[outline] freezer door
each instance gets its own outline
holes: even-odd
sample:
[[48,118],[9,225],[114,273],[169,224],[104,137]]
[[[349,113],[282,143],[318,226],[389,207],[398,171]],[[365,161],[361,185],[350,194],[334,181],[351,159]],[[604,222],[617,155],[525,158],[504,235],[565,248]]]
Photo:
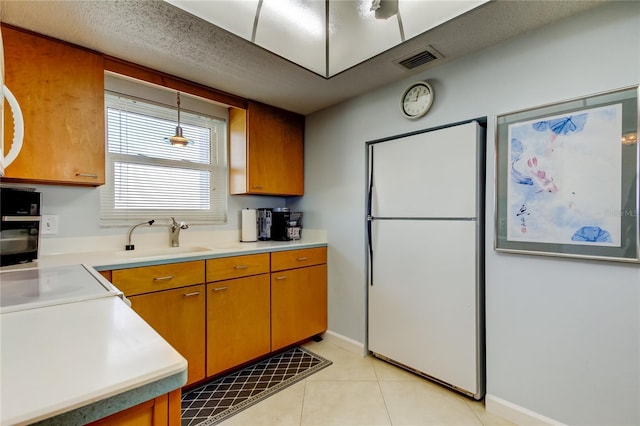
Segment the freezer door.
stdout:
[[378,217],[476,217],[478,178],[478,166],[479,126],[476,121],[465,124],[378,143],[372,145],[372,172],[373,186],[371,215]]
[[475,395],[479,390],[481,378],[478,326],[479,305],[478,300],[476,225],[475,221],[380,220],[373,223],[373,282],[369,287],[368,336],[368,349],[372,351]]

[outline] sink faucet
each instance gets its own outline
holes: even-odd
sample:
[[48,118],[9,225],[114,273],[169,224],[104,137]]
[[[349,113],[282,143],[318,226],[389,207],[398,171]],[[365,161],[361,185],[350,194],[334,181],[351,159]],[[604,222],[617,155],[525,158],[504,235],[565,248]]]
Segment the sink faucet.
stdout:
[[190,227],[184,222],[176,222],[175,218],[171,216],[170,233],[170,247],[179,247],[179,237],[181,229],[187,229]]
[[130,227],[127,237],[127,243],[124,249],[128,251],[136,249],[135,248],[135,247],[131,242],[132,233],[136,227],[147,224],[150,226],[155,222],[155,220],[151,220],[145,222],[139,223]]

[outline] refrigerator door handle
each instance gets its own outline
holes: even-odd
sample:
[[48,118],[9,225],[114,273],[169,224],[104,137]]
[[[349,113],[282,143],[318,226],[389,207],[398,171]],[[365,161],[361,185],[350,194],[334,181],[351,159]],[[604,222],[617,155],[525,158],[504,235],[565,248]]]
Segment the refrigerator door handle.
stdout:
[[373,160],[374,152],[373,145],[370,148],[370,162],[369,185],[368,191],[367,210],[367,230],[368,238],[369,260],[369,285],[373,287],[373,257],[372,234],[372,223],[375,219],[372,215],[372,205],[373,183],[373,168],[374,164]]
[[376,219],[369,215],[367,217],[367,228],[368,238],[369,260],[369,285],[373,287],[373,257],[372,234],[372,222]]
[[370,158],[369,182],[368,188],[367,209],[367,218],[369,221],[372,216],[372,205],[373,183],[373,169],[374,165],[373,160],[374,151],[372,146],[369,153],[371,153]]

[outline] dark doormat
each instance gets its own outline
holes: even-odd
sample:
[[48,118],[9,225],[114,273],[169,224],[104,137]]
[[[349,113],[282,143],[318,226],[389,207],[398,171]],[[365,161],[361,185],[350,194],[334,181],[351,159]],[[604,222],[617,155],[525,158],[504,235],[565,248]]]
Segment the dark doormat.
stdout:
[[286,351],[205,384],[186,393],[182,397],[182,426],[208,426],[216,424],[324,368],[333,363],[301,347],[295,347]]

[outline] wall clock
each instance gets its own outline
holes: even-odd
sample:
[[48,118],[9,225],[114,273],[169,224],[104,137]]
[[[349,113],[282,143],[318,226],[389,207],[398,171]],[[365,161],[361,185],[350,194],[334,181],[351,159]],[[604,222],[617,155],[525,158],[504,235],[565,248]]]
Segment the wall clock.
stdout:
[[434,94],[432,87],[429,83],[423,81],[421,82],[414,82],[403,92],[400,104],[403,115],[410,119],[416,119],[425,115],[429,110],[433,102]]

